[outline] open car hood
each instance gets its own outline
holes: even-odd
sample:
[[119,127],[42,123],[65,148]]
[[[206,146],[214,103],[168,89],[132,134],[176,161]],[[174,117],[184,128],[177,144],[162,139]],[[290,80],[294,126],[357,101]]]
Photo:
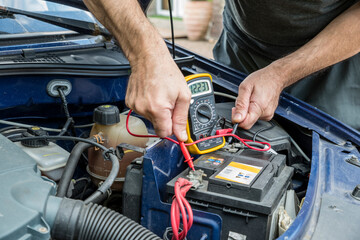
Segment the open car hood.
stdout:
[[[85,10],[87,10],[86,6],[85,5],[82,0],[44,0],[47,1],[59,3],[70,6]],[[146,11],[151,1],[152,0],[138,0],[143,10]]]

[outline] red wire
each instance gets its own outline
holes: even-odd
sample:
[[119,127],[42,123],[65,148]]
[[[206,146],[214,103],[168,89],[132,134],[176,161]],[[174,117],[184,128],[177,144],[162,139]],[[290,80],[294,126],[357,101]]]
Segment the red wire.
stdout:
[[[153,137],[154,138],[159,138],[159,136],[155,135],[143,135],[135,134],[130,131],[128,121],[129,123],[129,118],[132,112],[132,109],[130,109],[127,116],[126,123],[126,128],[129,134],[135,137],[149,138]],[[179,144],[179,142],[170,138],[166,137],[163,138],[166,139],[176,144]]]
[[179,227],[179,223],[180,219],[178,220],[177,216],[179,216],[179,210],[177,206],[177,202],[175,203],[174,204],[174,199],[173,202],[171,206],[171,224],[173,231],[173,239],[171,240],[179,240],[179,235],[178,231]]
[[[247,147],[253,150],[260,151],[267,151],[271,149],[271,145],[269,143],[265,142],[254,141],[246,139],[243,139],[234,134],[228,133],[224,134],[222,134],[206,137],[198,140],[191,143],[186,143],[185,146],[189,146],[211,139],[228,136],[231,136],[237,139],[241,142]],[[159,136],[155,135],[143,135],[135,134],[130,131],[128,123],[130,115],[131,115],[132,111],[131,108],[127,116],[126,123],[126,128],[129,134],[136,137],[148,138],[151,137],[159,138]],[[253,147],[247,144],[246,142],[254,142],[262,144],[268,146],[267,148],[263,149]],[[179,145],[179,142],[173,139],[166,137],[162,138],[170,141],[174,143]]]
[[[192,184],[187,180],[183,178],[179,178],[175,183],[174,189],[175,193],[172,204],[171,209],[171,224],[173,231],[173,240],[181,240],[185,238],[193,223],[193,213],[190,205],[185,198],[186,193],[191,188]],[[179,235],[180,219],[180,213],[181,211],[183,225],[183,229]],[[188,214],[188,220],[187,218]],[[187,211],[187,215],[186,214]]]
[[[262,142],[245,139],[241,138],[238,136],[234,134],[230,133],[224,133],[226,134],[222,134],[211,136],[204,138],[198,140],[191,143],[186,143],[185,146],[189,146],[206,140],[215,138],[220,137],[232,136],[233,137],[237,139],[241,142],[247,147],[253,150],[260,151],[267,151],[271,149],[271,145],[270,144],[266,142]],[[253,147],[247,144],[246,142],[253,142],[262,144],[268,146],[267,148],[263,149]]]

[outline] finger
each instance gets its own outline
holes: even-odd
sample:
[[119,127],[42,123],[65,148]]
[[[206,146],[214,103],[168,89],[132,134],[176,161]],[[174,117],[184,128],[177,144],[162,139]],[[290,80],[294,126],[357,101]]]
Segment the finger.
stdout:
[[155,114],[150,114],[148,118],[152,123],[154,127],[155,132],[158,136],[162,138],[170,136],[172,134],[172,130],[171,111],[169,110],[162,110],[164,111],[160,111]]
[[252,88],[242,83],[239,87],[238,96],[235,103],[235,110],[232,111],[232,120],[234,123],[238,123],[243,121],[246,117],[248,112],[249,104],[250,99],[252,91]]
[[175,106],[173,112],[172,120],[173,126],[173,132],[179,141],[186,141],[187,139],[186,126],[188,117],[188,113],[190,102],[191,96],[190,92],[186,86],[186,92],[182,92],[179,96],[175,104]]
[[260,105],[255,102],[256,101],[251,101],[249,104],[249,111],[245,119],[238,125],[241,127],[245,129],[250,129],[255,123],[262,115],[263,110],[261,109]]

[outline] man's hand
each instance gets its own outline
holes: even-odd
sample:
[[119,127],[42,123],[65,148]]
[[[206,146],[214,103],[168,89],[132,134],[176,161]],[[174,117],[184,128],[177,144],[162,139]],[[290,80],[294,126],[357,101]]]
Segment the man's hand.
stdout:
[[165,137],[174,133],[177,138],[181,141],[187,141],[186,127],[188,111],[191,96],[190,91],[182,74],[173,60],[169,57],[162,55],[158,56],[154,52],[155,56],[150,56],[151,59],[143,59],[133,65],[132,72],[129,80],[126,97],[126,102],[127,106],[148,119],[153,123],[156,134],[161,137]]
[[268,66],[249,75],[240,85],[236,105],[232,112],[232,118],[233,122],[239,122],[239,126],[248,129],[256,122],[258,118],[265,120],[271,119],[278,104],[279,95],[283,89],[308,75],[354,55],[360,51],[360,26],[359,22],[360,18],[360,3],[356,3],[350,8],[341,14],[336,18],[314,38],[302,47],[293,53],[274,62]]
[[291,54],[275,61],[270,65],[251,74],[240,84],[235,108],[232,111],[232,118],[233,122],[238,122],[240,127],[247,129],[251,128],[258,118],[265,120],[271,119],[278,104],[279,95],[284,88],[313,73],[343,60],[352,56],[360,52],[360,2],[358,2],[337,17],[317,35],[306,44]]
[[139,5],[137,0],[84,0],[87,7],[95,16],[117,39],[132,68],[127,90],[126,103],[128,106],[151,121],[154,126],[156,134],[162,137],[168,136],[174,133],[180,141],[187,141],[186,125],[188,110],[190,102],[190,91],[182,74],[171,57],[165,42],[146,18]]
[[240,84],[237,98],[235,106],[232,110],[232,121],[238,123],[241,128],[250,129],[258,119],[269,121],[273,116],[278,104],[280,94],[284,87],[285,77],[272,65],[269,66],[252,73]]

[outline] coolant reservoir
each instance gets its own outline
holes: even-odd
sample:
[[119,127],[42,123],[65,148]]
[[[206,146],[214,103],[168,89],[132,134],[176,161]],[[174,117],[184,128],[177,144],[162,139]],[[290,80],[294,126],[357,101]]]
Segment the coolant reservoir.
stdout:
[[[14,143],[17,145],[25,152],[37,162],[38,169],[40,170],[42,174],[46,176],[55,181],[61,180],[60,179],[67,161],[70,154],[65,150],[56,144],[52,142],[45,140],[24,140]],[[47,132],[40,128],[35,126],[28,129],[28,131],[22,134],[24,137],[39,136],[47,135]]]
[[[95,123],[91,131],[90,136],[92,136],[101,133],[105,139],[104,146],[114,148],[121,143],[125,143],[141,147],[145,147],[148,140],[148,138],[139,138],[131,136],[127,131],[126,126],[126,115],[119,114],[119,111],[117,107],[112,105],[103,105],[96,108],[94,111],[93,119]],[[88,161],[89,159],[87,170],[93,181],[96,185],[105,180],[109,174],[112,166],[110,161],[103,160],[102,151],[94,148],[90,148],[88,154]],[[125,179],[126,169],[129,164],[136,158],[141,156],[143,154],[131,151],[127,152],[125,150],[125,154],[120,163],[120,170],[116,179],[111,188],[113,190],[122,190],[123,183]],[[131,132],[147,136],[148,132],[144,122],[140,119],[130,115],[129,122],[129,127]]]

